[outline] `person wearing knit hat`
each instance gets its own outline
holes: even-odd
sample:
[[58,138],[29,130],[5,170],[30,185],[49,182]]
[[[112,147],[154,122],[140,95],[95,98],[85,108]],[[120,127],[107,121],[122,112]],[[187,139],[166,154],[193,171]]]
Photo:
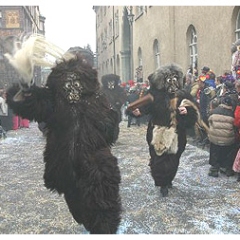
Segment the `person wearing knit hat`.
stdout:
[[231,106],[232,107],[233,106],[233,102],[230,96],[226,96],[222,99],[221,103],[227,105],[227,106]]
[[235,86],[236,81],[231,71],[225,71],[223,75],[222,76],[223,87],[222,90],[222,95],[220,96],[230,96],[232,100],[233,111],[234,111],[237,105],[238,101],[238,93]]
[[234,84],[236,79],[233,77],[235,76],[233,76],[231,71],[229,72],[230,71],[225,71],[223,75],[222,74],[222,79],[223,83],[228,82],[226,81],[233,83]]
[[[238,101],[238,104],[234,112],[234,125],[237,129],[238,134],[237,135],[237,139],[239,143],[240,141],[240,101]],[[237,181],[240,182],[240,148],[237,153],[233,164],[233,168],[232,169],[237,173],[238,177],[237,176]],[[240,91],[240,80],[237,80],[236,83],[236,87],[239,94]]]
[[203,74],[205,74],[211,69],[209,67],[205,66],[201,69],[201,70]]
[[[208,117],[208,108],[210,100],[211,99],[214,97],[215,92],[214,90],[215,88],[211,86],[207,80],[206,75],[201,74],[198,79],[198,84],[199,88],[198,93],[199,97],[198,101],[199,105],[200,113],[202,119],[207,125],[208,123],[207,119]],[[214,83],[215,85],[215,80]]]

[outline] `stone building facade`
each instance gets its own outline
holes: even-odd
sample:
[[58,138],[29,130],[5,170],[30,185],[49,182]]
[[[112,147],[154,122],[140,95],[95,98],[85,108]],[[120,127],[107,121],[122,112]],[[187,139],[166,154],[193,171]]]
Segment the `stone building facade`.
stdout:
[[[11,84],[12,82],[16,82],[19,76],[8,62],[8,61],[4,56],[6,49],[10,50],[11,45],[15,38],[21,36],[21,34],[38,33],[45,35],[45,17],[41,16],[40,13],[39,6],[0,6],[0,39],[1,43],[0,48],[0,88],[5,88]],[[39,85],[41,84],[41,69],[36,67],[34,75],[36,84]]]
[[109,73],[114,73],[120,75],[121,79],[126,82],[131,79],[138,81],[142,81],[146,80],[148,75],[155,70],[159,66],[173,62],[177,63],[182,66],[184,73],[190,67],[196,67],[199,71],[204,66],[209,66],[217,75],[221,75],[225,70],[230,70],[231,64],[231,48],[233,43],[240,38],[240,6],[93,6],[96,13],[96,48],[97,66],[100,79],[102,75]]

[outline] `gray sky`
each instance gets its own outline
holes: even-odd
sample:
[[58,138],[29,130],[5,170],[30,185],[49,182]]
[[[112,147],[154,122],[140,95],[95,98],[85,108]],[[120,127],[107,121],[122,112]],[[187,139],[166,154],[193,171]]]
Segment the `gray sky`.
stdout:
[[66,5],[69,0],[60,2],[50,2],[52,3],[49,5],[45,3],[51,1],[45,1],[47,0],[39,2],[40,14],[46,17],[45,24],[45,35],[47,39],[55,44],[64,50],[67,50],[71,47],[79,46],[80,47],[84,47],[89,44],[93,52],[97,51],[96,50],[96,29],[95,25],[96,19],[96,15],[93,9],[93,5],[89,3],[79,6],[79,2],[78,4],[77,1],[70,1],[70,4]]
[[47,39],[59,47],[66,51],[71,47],[79,46],[80,47],[84,47],[89,44],[93,52],[97,51],[96,50],[96,15],[93,9],[93,5],[100,5],[101,1],[91,0],[85,0],[81,1],[73,0],[60,1],[46,0],[0,0],[0,5],[2,6],[6,5],[29,6],[33,5],[35,6],[39,6],[41,15],[46,16],[45,25],[45,34]]

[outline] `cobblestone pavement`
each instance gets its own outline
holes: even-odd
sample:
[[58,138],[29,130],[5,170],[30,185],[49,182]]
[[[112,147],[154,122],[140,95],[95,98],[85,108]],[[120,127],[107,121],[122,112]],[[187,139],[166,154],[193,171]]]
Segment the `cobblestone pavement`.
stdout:
[[[155,187],[149,171],[148,162],[149,157],[147,145],[145,139],[146,125],[126,127],[127,123],[122,121],[120,135],[116,145],[112,148],[112,152],[118,159],[122,177],[121,194],[124,211],[122,215],[122,221],[117,234],[240,234],[240,184],[236,180],[236,176],[228,177],[222,174],[217,178],[207,177],[209,152],[188,144],[186,150],[182,156],[178,172],[173,182],[173,186],[167,198],[161,197],[159,188]],[[36,123],[31,123],[29,129],[20,129],[16,131],[9,131],[6,139],[0,141],[0,217],[0,233],[5,234],[87,234],[86,230],[75,222],[70,214],[62,196],[50,192],[44,187],[42,178],[44,169],[42,152],[44,148],[45,140],[38,128]]]

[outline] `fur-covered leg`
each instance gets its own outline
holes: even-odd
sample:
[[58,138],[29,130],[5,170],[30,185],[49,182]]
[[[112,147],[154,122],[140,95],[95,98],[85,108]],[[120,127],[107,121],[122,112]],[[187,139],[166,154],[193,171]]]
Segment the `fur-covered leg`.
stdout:
[[169,187],[165,186],[160,188],[160,192],[162,195],[162,197],[167,197],[168,195],[168,188]]
[[240,173],[238,173],[237,181],[240,182]]
[[72,215],[74,219],[77,223],[81,224],[83,223],[84,215],[84,207],[81,202],[82,202],[80,194],[79,196],[75,190],[64,195],[65,200],[68,206],[69,210]]
[[111,208],[106,207],[101,209],[97,205],[91,205],[91,208],[85,203],[81,196],[83,194],[78,194],[74,192],[71,193],[65,194],[65,199],[69,209],[75,221],[80,224],[83,224],[86,229],[91,234],[114,234],[116,233],[121,220],[120,214],[121,212],[121,205],[119,200],[111,204],[115,205]]
[[116,211],[116,209],[108,209],[110,210],[105,210],[94,212],[92,212],[92,213],[89,217],[91,216],[90,223],[91,221],[91,225],[88,226],[84,224],[85,228],[89,230],[90,234],[116,234],[118,227],[120,223],[120,216],[119,211]]

